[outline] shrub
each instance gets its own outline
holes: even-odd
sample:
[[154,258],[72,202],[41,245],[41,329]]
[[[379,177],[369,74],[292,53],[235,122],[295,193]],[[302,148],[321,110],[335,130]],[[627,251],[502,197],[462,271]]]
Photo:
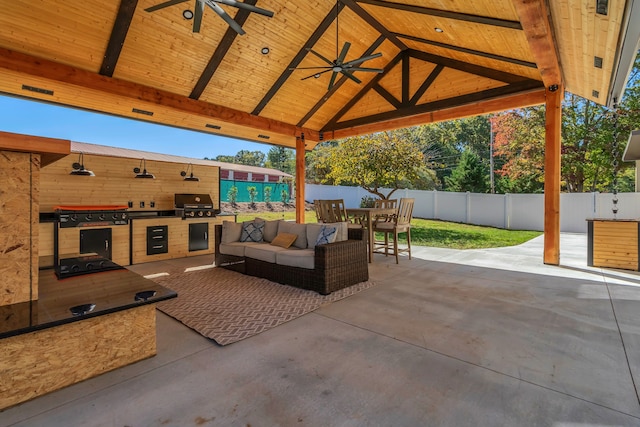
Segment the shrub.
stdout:
[[369,196],[365,196],[361,198],[360,207],[363,208],[369,208],[374,207],[374,203],[375,199],[373,197]]
[[237,200],[238,188],[235,186],[231,186],[227,194],[227,195],[228,200],[233,207],[237,206]]

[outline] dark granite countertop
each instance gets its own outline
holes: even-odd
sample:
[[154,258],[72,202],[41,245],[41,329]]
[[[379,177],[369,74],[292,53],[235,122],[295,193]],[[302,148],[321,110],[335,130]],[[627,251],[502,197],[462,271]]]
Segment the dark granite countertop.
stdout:
[[0,339],[13,336],[115,312],[176,297],[177,293],[126,269],[106,271],[66,278],[58,280],[53,269],[39,270],[39,300],[5,306],[0,306]]

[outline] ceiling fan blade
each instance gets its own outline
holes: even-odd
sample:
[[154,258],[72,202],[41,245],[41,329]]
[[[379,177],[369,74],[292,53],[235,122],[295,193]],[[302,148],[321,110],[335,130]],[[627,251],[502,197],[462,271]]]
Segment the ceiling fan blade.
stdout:
[[199,33],[200,31],[204,10],[204,3],[200,1],[195,1],[194,13],[193,32],[195,33]]
[[350,79],[359,84],[361,83],[361,80],[360,80],[348,71],[347,71],[344,69],[340,72]]
[[[361,71],[368,72],[382,73],[385,71],[382,69],[376,68],[356,67],[346,67],[347,72]],[[346,68],[344,67],[343,67],[344,70]]]
[[234,0],[213,0],[215,2],[247,10],[251,12],[257,13],[261,15],[269,17],[273,17],[274,12],[264,9],[248,4]]
[[356,65],[369,60],[377,58],[382,56],[382,54],[380,53],[370,55],[361,57],[360,58],[349,61],[343,64],[345,66]]
[[189,0],[170,0],[159,4],[145,9],[146,12],[153,12],[157,10],[163,9],[163,8],[182,3],[187,1]]
[[315,55],[324,61],[332,66],[334,65],[334,63],[320,54],[310,48],[306,48],[307,51]]
[[338,73],[334,71],[332,74],[328,87],[328,91],[329,89],[330,91],[334,84]]
[[217,14],[234,30],[239,34],[242,35],[246,34],[240,25],[229,15],[213,0],[202,0]]
[[329,69],[324,71],[316,73],[315,73],[301,79],[301,80],[305,80],[316,76],[317,74],[318,76],[320,75],[331,71],[331,69]]
[[335,62],[339,65],[343,64],[343,62],[351,45],[351,43],[349,42],[345,42],[338,58]]

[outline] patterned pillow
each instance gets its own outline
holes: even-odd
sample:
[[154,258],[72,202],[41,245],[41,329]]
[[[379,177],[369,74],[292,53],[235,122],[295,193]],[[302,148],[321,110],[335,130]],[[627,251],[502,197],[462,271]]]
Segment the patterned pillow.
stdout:
[[244,222],[242,225],[242,231],[240,239],[241,242],[263,242],[263,232],[265,224],[263,221],[251,221],[249,222]]
[[320,230],[320,232],[316,241],[316,245],[319,245],[331,243],[335,241],[337,236],[337,231],[336,227],[334,227],[323,225]]

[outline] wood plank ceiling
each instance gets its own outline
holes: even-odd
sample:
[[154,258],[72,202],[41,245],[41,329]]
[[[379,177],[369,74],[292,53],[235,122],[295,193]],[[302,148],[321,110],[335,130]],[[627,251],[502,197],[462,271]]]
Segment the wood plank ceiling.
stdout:
[[[183,18],[183,10],[194,10],[197,0],[190,0],[152,12],[144,11],[163,0],[65,0],[13,0],[0,3],[0,92],[50,102],[188,129],[290,147],[304,135],[307,150],[313,148],[317,141],[543,103],[545,86],[564,83],[567,90],[602,104],[607,101],[623,23],[626,1],[610,0],[606,15],[596,14],[596,0],[551,1],[548,9],[544,0],[343,0],[339,3],[326,0],[244,0],[250,4],[275,12],[272,18],[229,6],[220,6],[247,31],[241,37],[207,6],[199,34],[192,31],[193,21]],[[305,79],[317,71],[292,69],[325,65],[313,51],[333,61],[345,42],[352,43],[345,61],[380,52],[381,56],[359,66],[382,69],[383,73],[355,72],[360,84],[339,74],[331,90],[327,90],[332,72]],[[594,66],[594,57],[600,58],[602,64]]]

